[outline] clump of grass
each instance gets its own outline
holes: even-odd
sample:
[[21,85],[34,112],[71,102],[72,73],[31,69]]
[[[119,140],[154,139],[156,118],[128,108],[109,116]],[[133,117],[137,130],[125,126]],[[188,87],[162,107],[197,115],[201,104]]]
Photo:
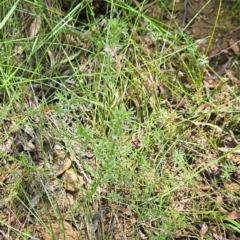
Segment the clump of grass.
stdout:
[[[8,171],[8,175],[4,175],[1,185],[3,192],[1,211],[11,210],[15,220],[9,224],[4,219],[0,222],[4,232],[9,232],[12,237],[30,238],[34,239],[38,238],[37,231],[43,233],[43,229],[54,238],[55,234],[49,221],[57,222],[63,234],[68,234],[64,226],[64,221],[70,221],[81,237],[113,238],[118,235],[124,238],[147,238],[176,239],[182,237],[190,237],[201,238],[203,224],[208,223],[209,230],[206,236],[211,237],[218,227],[219,232],[227,230],[237,231],[237,222],[228,219],[226,224],[224,213],[219,209],[225,206],[224,199],[216,201],[216,196],[226,197],[227,189],[222,186],[228,182],[236,171],[236,164],[221,163],[229,154],[219,154],[217,148],[221,142],[223,126],[232,126],[234,132],[239,130],[233,123],[239,118],[232,109],[226,108],[222,111],[224,105],[220,100],[215,108],[199,111],[199,107],[221,92],[221,88],[216,88],[209,96],[205,91],[203,83],[204,68],[209,66],[205,56],[197,52],[195,42],[185,33],[165,25],[160,21],[145,14],[147,0],[137,6],[125,1],[109,2],[104,15],[94,15],[94,2],[84,1],[70,8],[67,13],[60,12],[60,5],[54,10],[54,1],[40,1],[36,3],[23,2],[12,5],[8,2],[2,4],[1,10],[6,16],[0,25],[3,30],[1,43],[3,53],[0,57],[2,77],[0,99],[2,104],[1,127],[1,171]],[[76,157],[71,166],[75,173],[83,179],[74,192],[70,193],[65,189],[66,183],[62,175],[56,176],[54,169],[54,164],[62,154],[66,157],[72,154]],[[42,24],[38,34],[30,38],[21,27],[21,19],[28,19],[31,24],[36,17],[42,17]],[[233,196],[228,212],[237,210],[237,194]],[[86,24],[79,17],[79,10],[90,18]],[[236,94],[232,92],[233,97],[229,106],[235,108]],[[223,167],[220,175],[214,170]],[[30,5],[32,10],[27,14]],[[12,26],[14,31],[9,31]]]

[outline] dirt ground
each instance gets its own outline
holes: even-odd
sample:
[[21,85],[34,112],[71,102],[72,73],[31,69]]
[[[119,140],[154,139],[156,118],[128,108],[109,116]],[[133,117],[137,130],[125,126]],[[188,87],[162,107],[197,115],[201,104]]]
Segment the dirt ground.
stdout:
[[[220,7],[220,1],[218,0],[207,1],[201,0],[188,1],[184,0],[180,0],[172,2],[168,6],[168,10],[174,13],[172,18],[166,13],[161,13],[163,16],[163,20],[165,19],[166,24],[170,24],[173,25],[173,22],[185,32],[191,35],[198,44],[198,50],[207,56],[213,67],[217,72],[223,67],[227,68],[224,64],[228,62],[228,66],[230,66],[231,57],[239,54],[240,28],[239,10],[236,10],[230,13],[234,1],[224,1]],[[151,16],[155,17],[160,13],[157,7],[152,6],[152,7],[149,11]],[[240,74],[236,70],[235,74]],[[222,71],[220,75],[225,74]]]

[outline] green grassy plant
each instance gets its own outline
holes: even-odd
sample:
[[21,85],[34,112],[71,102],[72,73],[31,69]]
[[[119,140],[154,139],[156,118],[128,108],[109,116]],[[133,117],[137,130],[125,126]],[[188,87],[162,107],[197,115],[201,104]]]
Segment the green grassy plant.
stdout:
[[[126,239],[139,239],[141,234],[150,239],[176,239],[180,237],[209,238],[216,229],[240,232],[237,221],[226,219],[220,209],[225,204],[216,201],[216,195],[226,196],[228,190],[220,186],[230,181],[232,175],[236,170],[236,165],[231,163],[223,163],[222,175],[211,178],[203,177],[204,173],[211,175],[214,168],[220,168],[221,163],[227,158],[228,153],[220,154],[217,148],[223,136],[224,125],[229,127],[238,136],[239,112],[236,107],[238,92],[232,87],[227,104],[213,98],[220,95],[224,84],[207,94],[203,83],[204,69],[208,67],[208,60],[205,55],[198,53],[195,41],[181,29],[153,18],[145,13],[149,3],[143,0],[139,5],[131,1],[106,1],[107,5],[105,13],[95,14],[94,3],[85,0],[61,13],[59,1],[17,1],[2,2],[0,13],[4,13],[5,18],[1,21],[0,90],[1,111],[0,124],[0,172],[9,172],[0,181],[3,192],[0,207],[0,217],[7,206],[14,214],[15,222],[9,223],[0,218],[0,225],[4,232],[9,232],[13,239],[38,239],[36,232],[36,222],[54,238],[54,231],[48,223],[54,221],[59,223],[59,228],[64,235],[64,221],[70,222],[80,238],[99,239],[113,239],[117,234]],[[76,157],[71,166],[75,173],[83,177],[84,183],[79,185],[73,194],[65,190],[66,183],[61,175],[54,175],[54,163],[57,150]],[[41,17],[42,22],[38,33],[30,38],[27,33],[30,25],[36,17]],[[206,221],[210,229],[204,237],[199,230]],[[199,110],[202,105],[209,102],[214,106],[209,109]],[[100,214],[99,223],[95,224],[93,220],[96,213]],[[227,211],[232,212],[236,207],[236,200],[232,204]],[[22,28],[23,19],[30,24]],[[19,227],[18,222],[24,222],[25,226]],[[164,1],[166,11],[169,1]],[[70,205],[69,194],[73,196]],[[175,12],[167,10],[171,16]]]

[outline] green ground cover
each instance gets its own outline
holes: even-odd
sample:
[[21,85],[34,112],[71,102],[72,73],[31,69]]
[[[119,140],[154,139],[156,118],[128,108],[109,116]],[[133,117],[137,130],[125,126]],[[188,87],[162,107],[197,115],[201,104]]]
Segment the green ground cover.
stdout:
[[[213,1],[205,1],[202,7],[182,26],[182,18],[177,15],[185,12],[184,1],[178,11],[167,1],[77,1],[73,5],[52,0],[26,1],[8,1],[0,2],[1,19],[0,26],[0,172],[0,239],[215,239],[240,239],[239,187],[240,173],[239,143],[240,139],[239,56],[239,39],[235,39],[227,48],[221,49],[212,56],[219,34],[238,34],[235,15],[239,10],[239,0],[227,6],[221,2],[216,5],[209,37],[195,39],[189,31],[189,27]],[[224,17],[224,21],[232,20],[232,26],[219,26],[218,21],[225,6],[228,11],[228,17]],[[205,53],[198,49],[204,43]],[[228,61],[220,62],[225,57]],[[220,56],[216,61],[215,55]]]

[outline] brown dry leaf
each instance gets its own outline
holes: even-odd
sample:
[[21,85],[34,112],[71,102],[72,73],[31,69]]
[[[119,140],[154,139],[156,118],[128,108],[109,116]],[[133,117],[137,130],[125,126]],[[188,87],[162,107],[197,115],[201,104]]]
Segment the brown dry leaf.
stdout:
[[52,240],[54,236],[54,239],[63,240],[76,240],[78,239],[78,235],[76,231],[74,231],[72,227],[69,223],[64,221],[63,224],[60,225],[59,223],[51,223],[49,226],[50,232],[51,230],[51,235],[39,224],[36,225],[36,229],[41,233],[43,239],[46,240]]
[[52,68],[55,64],[56,62],[53,54],[48,48],[47,52],[50,60],[50,64]]
[[218,150],[224,153],[230,152],[234,154],[240,154],[240,150],[233,150],[232,148],[222,147],[218,147]]
[[240,219],[240,212],[232,211],[234,212],[232,212],[229,214],[228,215],[229,218],[235,220]]
[[144,38],[145,42],[145,43],[143,47],[145,48],[143,49],[146,49],[153,45],[156,41],[156,40],[151,38],[148,36],[147,36]]
[[23,148],[25,151],[33,151],[36,147],[32,142],[32,140],[28,141],[25,145],[24,143]]
[[75,170],[69,169],[65,171],[63,175],[63,178],[62,178],[65,184],[64,185],[65,189],[69,191],[78,191],[80,186],[82,186],[84,185],[84,181],[82,176],[78,176],[74,171]]
[[[3,152],[8,153],[6,152],[11,152],[13,144],[13,138],[10,138],[9,136],[8,140],[4,141],[6,142],[0,143],[0,151]],[[1,138],[1,134],[0,136]]]
[[31,126],[27,125],[26,125],[24,129],[25,134],[26,133],[33,138],[34,138],[34,130]]
[[205,223],[203,223],[201,227],[200,233],[203,235],[205,235],[207,233],[208,229],[208,225]]
[[239,52],[239,48],[237,44],[237,42],[233,41],[235,40],[231,38],[229,41],[229,43],[230,47],[235,54],[238,54]]
[[56,162],[54,166],[54,168],[56,172],[56,174],[54,175],[58,176],[65,172],[66,170],[70,168],[72,161],[70,158],[65,157],[65,158],[60,159],[56,160]]
[[207,103],[200,105],[197,109],[195,113],[195,117],[196,116],[200,113],[208,113],[209,109],[210,110],[212,106],[210,103]]
[[224,76],[226,72],[226,71],[231,65],[232,57],[230,57],[226,62],[218,67],[218,71],[217,69],[216,72],[219,76]]
[[209,61],[213,58],[219,53],[221,49],[218,47],[217,47],[213,49],[210,53],[208,57],[208,61]]
[[225,72],[228,78],[234,82],[235,83],[239,83],[239,79],[234,76],[234,74],[235,74],[233,70],[225,70]]
[[142,240],[148,239],[148,237],[139,229],[138,231],[139,235]]
[[163,95],[167,93],[165,89],[162,85],[159,85],[158,88],[159,95]]
[[223,203],[223,199],[221,195],[218,195],[216,199],[216,202],[222,204]]
[[141,147],[141,141],[138,139],[136,139],[131,142],[133,147],[137,148]]
[[11,131],[13,133],[17,133],[19,131],[19,127],[15,121],[12,121],[8,123],[8,127],[9,131]]
[[198,113],[203,111],[207,109],[208,111],[211,107],[211,104],[210,103],[207,103],[200,105],[196,111]]
[[71,167],[72,161],[74,161],[75,157],[72,153],[69,157],[68,157],[64,150],[63,151],[61,146],[56,144],[54,147],[53,158],[53,169],[55,173],[55,176],[59,176]]
[[212,89],[216,88],[218,86],[219,82],[218,80],[212,79],[206,79],[204,82],[204,84],[207,88]]
[[175,104],[171,104],[170,107],[176,109],[180,109],[185,107],[186,103],[186,102],[183,98],[179,103]]
[[30,26],[29,31],[29,37],[33,37],[37,35],[41,27],[42,19],[40,16],[37,16],[33,21]]

